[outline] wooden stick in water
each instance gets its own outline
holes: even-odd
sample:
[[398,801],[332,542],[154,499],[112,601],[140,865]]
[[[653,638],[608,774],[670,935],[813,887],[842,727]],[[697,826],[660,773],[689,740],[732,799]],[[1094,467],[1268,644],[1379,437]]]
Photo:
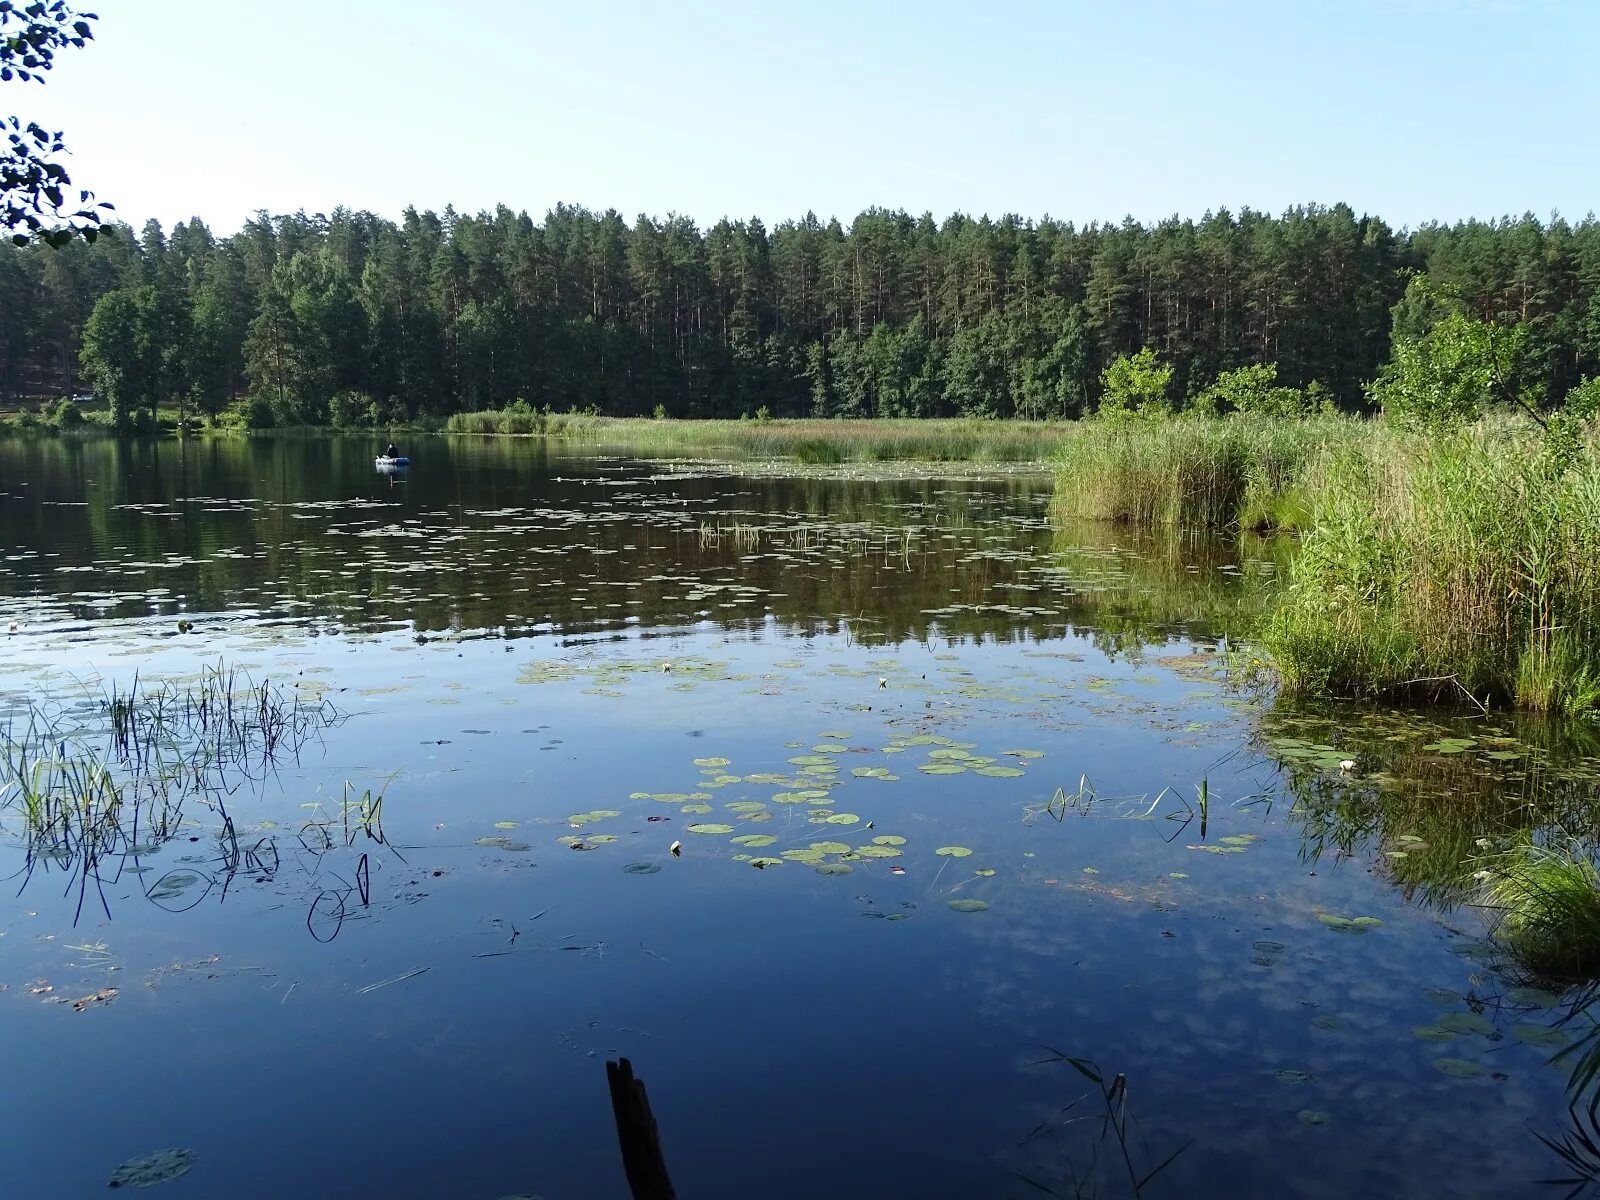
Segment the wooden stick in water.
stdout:
[[623,1058],[606,1064],[608,1082],[625,1172],[634,1200],[675,1200],[675,1194],[669,1179],[659,1140],[658,1132],[643,1082],[635,1078],[630,1060]]

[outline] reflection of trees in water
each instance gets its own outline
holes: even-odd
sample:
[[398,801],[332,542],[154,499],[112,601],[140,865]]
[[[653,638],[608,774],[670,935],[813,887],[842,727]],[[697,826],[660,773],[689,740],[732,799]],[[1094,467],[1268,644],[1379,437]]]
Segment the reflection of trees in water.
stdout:
[[[1600,733],[1589,723],[1553,722],[1517,713],[1459,720],[1346,705],[1278,705],[1265,714],[1256,747],[1280,764],[1308,862],[1329,854],[1370,860],[1409,900],[1445,914],[1469,910],[1481,918],[1477,986],[1465,999],[1470,1011],[1528,1019],[1536,1013],[1519,1007],[1520,997],[1548,992],[1551,1005],[1551,1063],[1566,1072],[1569,1106],[1560,1128],[1531,1130],[1567,1173],[1551,1182],[1567,1186],[1570,1198],[1600,1187],[1600,983],[1540,978],[1498,934],[1499,915],[1483,905],[1484,875],[1510,847],[1549,846],[1590,861],[1600,856]],[[1326,766],[1334,755],[1357,763],[1353,773]]]
[[37,440],[4,447],[19,475],[35,481],[23,502],[0,507],[0,532],[10,544],[60,555],[18,565],[0,589],[55,597],[66,578],[85,598],[59,597],[52,606],[79,619],[184,608],[191,614],[250,607],[363,630],[411,624],[423,632],[590,630],[624,624],[671,627],[711,620],[730,629],[758,629],[771,616],[800,630],[849,626],[860,639],[883,643],[932,638],[1017,640],[1056,637],[1072,626],[1096,630],[1105,650],[1120,653],[1179,634],[1215,636],[1247,625],[1270,590],[1279,544],[1174,532],[1152,537],[1107,525],[1054,526],[1046,515],[1050,482],[1038,478],[881,480],[745,477],[595,457],[551,458],[542,443],[504,440],[429,442],[403,488],[375,479],[367,439],[281,437],[168,442]]
[[[1254,747],[1279,764],[1308,862],[1326,855],[1371,858],[1409,899],[1448,912],[1471,900],[1478,889],[1475,875],[1488,848],[1518,840],[1587,839],[1591,845],[1600,829],[1600,768],[1590,756],[1600,745],[1592,724],[1554,724],[1521,714],[1468,720],[1353,705],[1290,705],[1279,701],[1264,714]],[[1339,770],[1336,761],[1354,762],[1350,771]]]

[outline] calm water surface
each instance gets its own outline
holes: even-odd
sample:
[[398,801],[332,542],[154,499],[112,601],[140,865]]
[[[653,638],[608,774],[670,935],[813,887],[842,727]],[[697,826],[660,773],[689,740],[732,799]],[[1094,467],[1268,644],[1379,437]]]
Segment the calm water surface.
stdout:
[[[102,747],[106,693],[179,694],[220,663],[300,705],[299,733],[274,756],[226,765],[163,826],[120,829],[95,865],[32,834],[16,795],[0,812],[0,1019],[11,1071],[0,1135],[0,1196],[98,1196],[119,1162],[160,1148],[192,1149],[195,1164],[159,1196],[625,1197],[604,1062],[626,1054],[648,1086],[675,1186],[682,1198],[1133,1196],[1093,1073],[1123,1078],[1128,1159],[1146,1197],[1534,1196],[1562,1167],[1534,1135],[1562,1131],[1565,1073],[1547,1066],[1563,1010],[1498,967],[1469,898],[1475,841],[1592,803],[1587,751],[1538,728],[1387,712],[1295,711],[1225,684],[1218,649],[1270,590],[1283,548],[1052,525],[1048,477],[820,478],[558,453],[529,442],[420,441],[406,475],[377,475],[367,442],[289,439],[192,443],[0,442],[0,706],[16,739],[33,720]],[[366,823],[344,802],[365,792],[384,799]]]

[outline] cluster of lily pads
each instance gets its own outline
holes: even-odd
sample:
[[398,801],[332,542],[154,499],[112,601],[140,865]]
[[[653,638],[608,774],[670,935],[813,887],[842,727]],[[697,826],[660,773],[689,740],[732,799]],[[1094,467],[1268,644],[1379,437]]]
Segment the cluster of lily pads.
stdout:
[[[932,776],[974,775],[989,778],[1016,778],[1025,775],[1027,765],[1045,756],[1040,750],[1014,749],[991,755],[977,753],[978,745],[935,734],[902,734],[879,747],[857,746],[848,730],[828,729],[813,742],[790,742],[788,748],[806,751],[788,757],[785,770],[735,774],[727,757],[705,756],[692,760],[701,773],[690,791],[632,792],[628,798],[672,807],[681,816],[695,818],[681,829],[696,838],[726,838],[733,860],[762,870],[791,863],[806,865],[822,875],[849,875],[862,863],[897,859],[906,854],[907,836],[876,831],[876,820],[840,805],[835,793],[849,782],[896,782],[902,778],[890,765],[847,766],[850,757],[872,754],[897,755],[926,751],[916,770]],[[623,816],[622,810],[599,808],[569,815],[568,832],[557,838],[559,844],[586,851],[618,841],[618,835],[599,831],[593,827]],[[735,785],[770,789],[762,800],[747,796],[717,804],[716,792]],[[479,846],[525,852],[529,846],[502,833],[477,839]],[[989,907],[985,901],[960,896],[947,902],[954,911],[977,912]],[[974,851],[962,845],[938,846],[935,856],[953,861],[970,857]],[[654,874],[661,864],[647,861],[627,864],[623,869],[631,874]],[[972,880],[995,876],[992,867],[972,872]],[[771,830],[784,809],[783,836]],[[518,822],[497,822],[497,830],[512,831]],[[817,828],[796,833],[799,825]]]

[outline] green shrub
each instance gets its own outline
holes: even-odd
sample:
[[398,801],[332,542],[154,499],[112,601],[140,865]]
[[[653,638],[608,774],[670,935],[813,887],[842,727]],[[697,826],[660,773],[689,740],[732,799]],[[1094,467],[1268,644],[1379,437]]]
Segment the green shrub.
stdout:
[[239,422],[245,428],[254,430],[275,428],[278,423],[272,404],[266,397],[256,394],[251,394],[238,401],[234,407],[237,413]]
[[1170,415],[1171,407],[1168,392],[1174,371],[1170,364],[1162,363],[1153,348],[1145,347],[1132,356],[1124,355],[1112,361],[1102,373],[1103,392],[1098,413],[1107,419],[1116,420],[1137,416],[1153,419]]
[[84,416],[78,405],[69,397],[63,397],[56,404],[51,413],[51,422],[61,429],[74,429],[84,424]]
[[373,426],[376,413],[376,401],[370,394],[353,390],[335,393],[330,399],[328,406],[329,423],[336,429],[353,429]]

